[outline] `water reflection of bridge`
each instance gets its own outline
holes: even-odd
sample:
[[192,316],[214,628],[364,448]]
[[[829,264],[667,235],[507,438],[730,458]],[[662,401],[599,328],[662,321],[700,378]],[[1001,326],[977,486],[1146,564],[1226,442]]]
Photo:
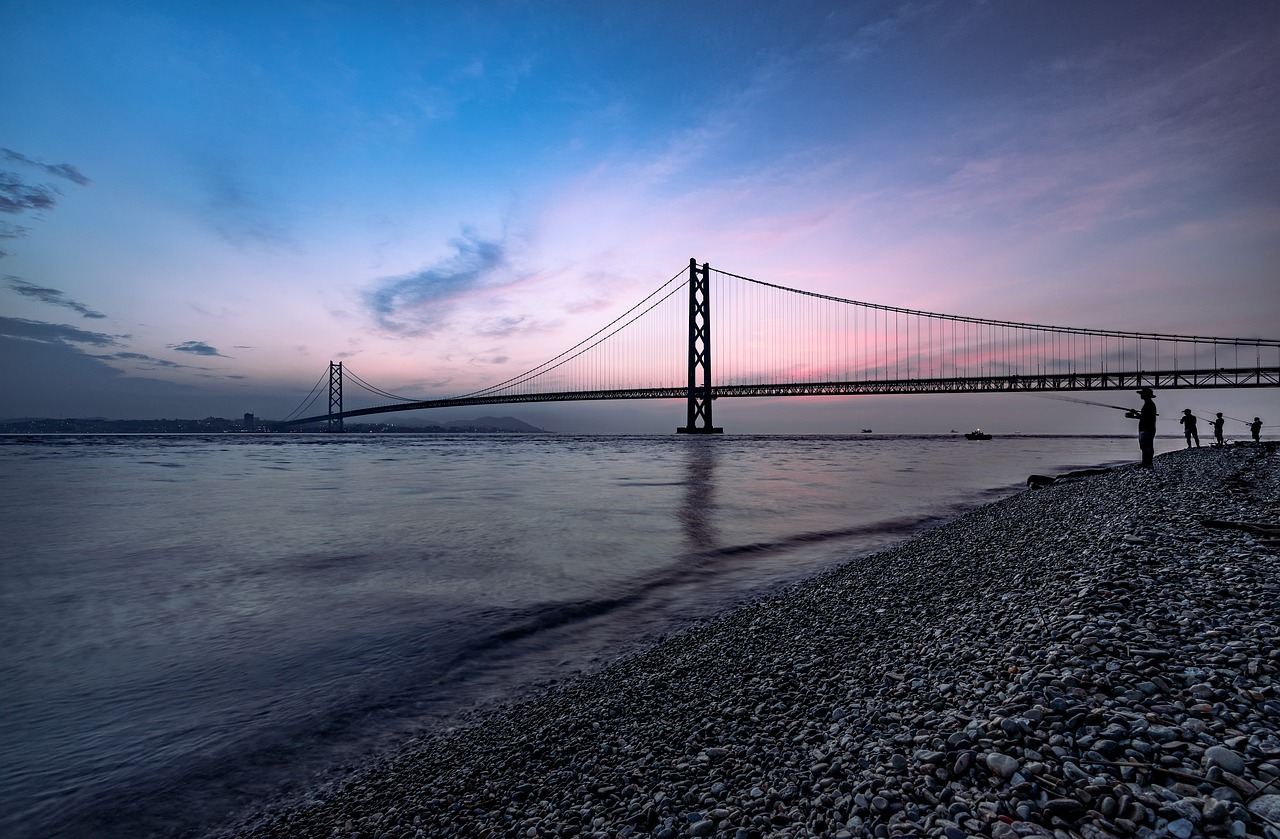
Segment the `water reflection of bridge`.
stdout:
[[[993,393],[1131,390],[1142,385],[1158,389],[1280,387],[1280,339],[1206,337],[1050,326],[934,313],[850,300],[781,286],[710,268],[691,260],[689,265],[632,308],[590,336],[551,359],[519,375],[472,393],[429,399],[397,395],[366,382],[341,363],[329,363],[327,413],[304,415],[325,392],[325,375],[281,427],[323,423],[330,430],[342,430],[344,419],[406,410],[519,403],[637,399],[680,399],[686,402],[684,433],[718,433],[712,418],[713,401],[719,398],[918,393]],[[344,389],[378,403],[350,409],[344,403]]]

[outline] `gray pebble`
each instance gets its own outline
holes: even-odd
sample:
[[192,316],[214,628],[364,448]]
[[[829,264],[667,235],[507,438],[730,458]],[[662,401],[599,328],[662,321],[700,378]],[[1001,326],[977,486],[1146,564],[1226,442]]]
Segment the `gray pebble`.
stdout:
[[1204,751],[1203,760],[1206,766],[1217,766],[1227,772],[1238,775],[1245,771],[1246,764],[1244,758],[1237,752],[1224,746],[1212,746]]
[[1006,779],[1010,778],[1018,771],[1020,764],[1014,757],[998,752],[993,752],[985,755],[985,763],[989,770],[998,777]]
[[1280,794],[1269,794],[1260,796],[1247,804],[1247,811],[1269,821],[1280,823]]

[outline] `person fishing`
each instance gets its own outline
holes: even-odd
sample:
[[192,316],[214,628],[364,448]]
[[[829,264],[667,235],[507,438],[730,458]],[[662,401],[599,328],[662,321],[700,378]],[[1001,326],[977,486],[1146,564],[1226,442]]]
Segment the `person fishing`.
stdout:
[[1216,446],[1224,446],[1224,440],[1223,431],[1225,419],[1222,412],[1217,412],[1216,417],[1212,423],[1214,433],[1215,441]]
[[1255,443],[1260,441],[1260,433],[1262,426],[1262,422],[1260,418],[1255,416],[1254,420],[1249,426],[1252,438]]
[[1139,444],[1142,455],[1141,468],[1153,469],[1154,443],[1157,413],[1154,401],[1155,395],[1150,387],[1143,387],[1135,392],[1143,398],[1142,408],[1137,410],[1131,409],[1126,412],[1125,416],[1132,419],[1138,419],[1138,436]]
[[1179,421],[1184,427],[1184,435],[1186,440],[1187,448],[1191,448],[1193,439],[1196,447],[1200,447],[1197,426],[1197,417],[1192,413],[1191,409],[1184,409],[1183,415]]

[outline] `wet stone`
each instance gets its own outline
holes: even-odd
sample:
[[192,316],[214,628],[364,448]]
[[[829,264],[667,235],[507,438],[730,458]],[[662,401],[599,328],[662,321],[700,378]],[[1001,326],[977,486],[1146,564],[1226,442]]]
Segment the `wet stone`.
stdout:
[[1074,799],[1052,799],[1044,804],[1044,813],[1069,821],[1075,819],[1084,814],[1087,808],[1083,803]]
[[1019,762],[1011,756],[997,752],[993,752],[985,755],[985,762],[988,769],[995,775],[1004,779],[1010,779],[1019,770]]
[[1206,766],[1217,766],[1226,772],[1238,775],[1245,770],[1246,764],[1242,755],[1235,751],[1224,746],[1212,746],[1204,751],[1203,760]]
[[1249,812],[1271,822],[1280,823],[1280,794],[1269,794],[1260,796],[1249,803],[1247,807]]

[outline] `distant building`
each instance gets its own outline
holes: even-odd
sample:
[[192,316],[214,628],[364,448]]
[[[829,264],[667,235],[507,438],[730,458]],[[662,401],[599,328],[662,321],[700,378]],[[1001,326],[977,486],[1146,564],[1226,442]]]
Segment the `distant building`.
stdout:
[[243,419],[244,426],[245,430],[252,430],[255,426],[255,417],[253,413],[245,413]]

